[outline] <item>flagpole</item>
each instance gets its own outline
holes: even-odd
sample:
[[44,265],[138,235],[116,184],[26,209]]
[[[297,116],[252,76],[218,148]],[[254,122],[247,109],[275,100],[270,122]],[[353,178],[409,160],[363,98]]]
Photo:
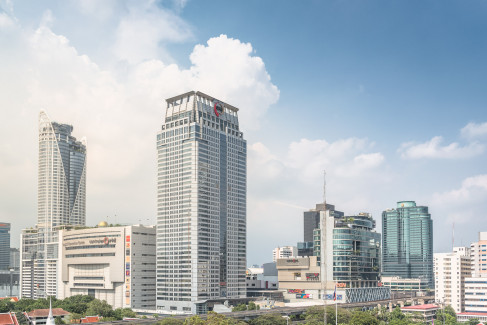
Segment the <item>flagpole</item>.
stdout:
[[[338,320],[337,305],[337,301],[338,303],[337,298],[337,294],[335,293],[336,297],[335,302],[336,307],[335,314],[336,321],[336,325],[338,325]],[[336,293],[336,285],[335,287],[335,291]]]
[[338,325],[338,321],[337,304],[338,300],[337,293],[337,286],[335,282],[335,290],[334,294],[335,304],[335,315],[336,325]]

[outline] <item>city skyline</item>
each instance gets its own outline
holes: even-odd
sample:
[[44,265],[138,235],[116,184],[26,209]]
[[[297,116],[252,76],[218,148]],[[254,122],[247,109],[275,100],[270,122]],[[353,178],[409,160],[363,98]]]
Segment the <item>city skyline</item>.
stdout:
[[[452,227],[455,223],[455,246],[468,245],[479,231],[472,225],[481,223],[487,189],[486,152],[487,120],[484,58],[487,54],[482,36],[487,30],[485,4],[476,1],[460,5],[413,2],[383,5],[381,1],[339,3],[281,4],[250,2],[225,3],[217,0],[204,6],[196,1],[152,2],[90,2],[68,3],[52,1],[32,4],[6,1],[0,3],[0,57],[4,63],[0,68],[0,110],[7,123],[1,131],[0,160],[0,218],[12,224],[12,247],[18,247],[20,228],[35,224],[37,181],[36,117],[41,109],[46,109],[54,121],[76,125],[76,134],[86,135],[90,142],[86,223],[94,225],[101,220],[127,224],[156,222],[156,154],[153,141],[164,106],[164,99],[193,89],[208,93],[240,108],[239,117],[248,142],[248,264],[261,264],[272,259],[272,249],[277,246],[294,245],[301,240],[302,228],[301,215],[322,198],[322,173],[325,168],[328,176],[327,201],[340,207],[348,215],[370,211],[380,226],[380,215],[393,201],[410,200],[429,207],[434,221],[434,252],[450,251],[452,242]],[[268,231],[279,224],[280,232]],[[266,17],[269,11],[275,12],[275,17]]]

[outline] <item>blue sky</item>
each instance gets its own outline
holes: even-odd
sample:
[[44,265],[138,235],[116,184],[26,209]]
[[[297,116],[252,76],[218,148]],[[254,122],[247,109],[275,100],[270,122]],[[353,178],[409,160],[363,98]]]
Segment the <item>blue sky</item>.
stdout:
[[416,200],[418,204],[429,206],[434,220],[435,252],[448,251],[451,247],[451,230],[454,222],[457,245],[476,241],[476,232],[487,229],[485,216],[487,197],[486,143],[487,139],[487,2],[481,1],[153,1],[0,1],[0,74],[0,112],[9,123],[0,130],[0,218],[13,223],[13,247],[21,228],[36,224],[37,114],[44,108],[53,120],[73,124],[75,137],[88,136],[88,223],[95,225],[100,219],[124,223],[155,222],[155,134],[163,119],[163,99],[191,89],[205,91],[240,108],[240,120],[249,146],[248,171],[248,265],[270,261],[274,246],[293,244],[302,239],[302,212],[322,200],[322,169],[327,169],[327,199],[345,213],[371,212],[380,225],[380,213],[401,200]]

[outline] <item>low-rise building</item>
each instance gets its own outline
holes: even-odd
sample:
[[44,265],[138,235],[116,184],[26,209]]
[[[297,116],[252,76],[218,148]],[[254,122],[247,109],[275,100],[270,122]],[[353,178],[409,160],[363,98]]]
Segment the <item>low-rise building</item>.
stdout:
[[401,307],[401,311],[407,315],[409,315],[414,319],[418,320],[420,319],[429,322],[436,318],[436,314],[437,312],[440,308],[438,305],[434,304],[422,304],[424,305],[420,305]]
[[426,294],[428,288],[428,284],[420,278],[416,279],[412,279],[406,278],[406,279],[398,277],[382,277],[381,282],[382,286],[391,288],[391,292],[413,293],[418,294]]
[[298,255],[298,251],[297,247],[293,246],[284,246],[282,247],[278,247],[273,250],[273,262],[276,262],[277,259],[282,258],[297,257]]
[[[47,321],[50,313],[50,309],[36,309],[32,311],[27,313],[27,317],[30,323],[33,324],[38,325],[42,325],[46,324]],[[53,308],[52,311],[52,317],[55,318],[61,317],[60,318],[66,323],[71,314],[61,308]]]
[[8,313],[0,313],[0,325],[19,325],[17,318],[15,313],[11,312],[6,312]]
[[455,316],[457,316],[457,321],[462,323],[467,322],[468,322],[472,319],[476,319],[480,322],[484,324],[487,323],[487,313],[466,312],[465,312],[461,313],[459,313]]
[[150,310],[155,310],[156,284],[156,269],[155,226],[144,226],[140,225],[108,227],[103,221],[97,228],[73,229],[60,230],[59,238],[61,247],[59,257],[61,270],[60,271],[59,298],[63,299],[67,297],[80,294],[93,296],[98,299],[106,301],[115,308],[126,308]]

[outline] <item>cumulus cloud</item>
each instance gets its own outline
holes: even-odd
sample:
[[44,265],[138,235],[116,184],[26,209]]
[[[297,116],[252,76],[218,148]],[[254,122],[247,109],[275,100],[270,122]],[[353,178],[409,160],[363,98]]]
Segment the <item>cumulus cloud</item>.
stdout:
[[160,46],[163,43],[182,42],[188,40],[192,37],[191,27],[181,18],[158,6],[156,2],[150,1],[141,5],[129,7],[127,16],[123,17],[119,23],[116,34],[116,41],[113,47],[114,53],[118,59],[127,61],[132,64],[146,60],[156,58],[161,58],[166,62],[174,60],[170,54],[165,48]]
[[[0,59],[4,64],[0,65],[0,106],[3,120],[10,121],[0,129],[0,137],[10,140],[0,143],[0,215],[6,221],[21,220],[14,225],[14,238],[20,227],[35,225],[36,219],[37,155],[37,120],[40,109],[45,109],[53,121],[72,124],[74,128],[73,135],[79,138],[86,136],[88,140],[87,189],[87,222],[93,224],[109,216],[109,222],[133,223],[148,218],[155,222],[156,172],[155,136],[162,123],[165,110],[164,99],[189,90],[200,90],[241,108],[240,119],[245,131],[247,124],[257,128],[259,118],[279,97],[279,90],[272,84],[262,59],[256,56],[251,45],[223,35],[210,39],[207,44],[197,45],[190,56],[191,66],[185,70],[176,64],[164,61],[165,56],[149,43],[153,41],[178,42],[188,37],[190,28],[178,16],[171,16],[165,11],[150,10],[130,11],[120,18],[119,27],[126,30],[126,40],[118,38],[113,44],[107,44],[107,48],[117,48],[120,54],[112,57],[112,61],[125,61],[124,64],[107,66],[80,52],[70,39],[53,31],[49,24],[56,21],[55,13],[45,15],[44,24],[33,30],[18,23],[15,28],[2,29],[0,35]],[[153,35],[133,44],[141,47],[135,53],[124,48],[137,33]],[[155,31],[153,26],[143,24],[144,16],[157,27],[165,27],[164,31]],[[15,22],[15,17],[9,13],[10,20]],[[139,51],[144,49],[148,52],[143,55]]]
[[487,122],[483,122],[485,123],[469,123],[464,127],[461,130],[461,135],[466,138],[471,139],[476,138],[483,137],[487,135]]
[[431,158],[444,159],[459,159],[470,158],[482,154],[484,151],[485,147],[482,143],[474,142],[468,143],[467,145],[463,146],[456,142],[451,143],[446,145],[442,145],[444,139],[440,136],[436,136],[426,142],[417,144],[413,142],[403,143],[399,150],[402,158],[411,159]]

